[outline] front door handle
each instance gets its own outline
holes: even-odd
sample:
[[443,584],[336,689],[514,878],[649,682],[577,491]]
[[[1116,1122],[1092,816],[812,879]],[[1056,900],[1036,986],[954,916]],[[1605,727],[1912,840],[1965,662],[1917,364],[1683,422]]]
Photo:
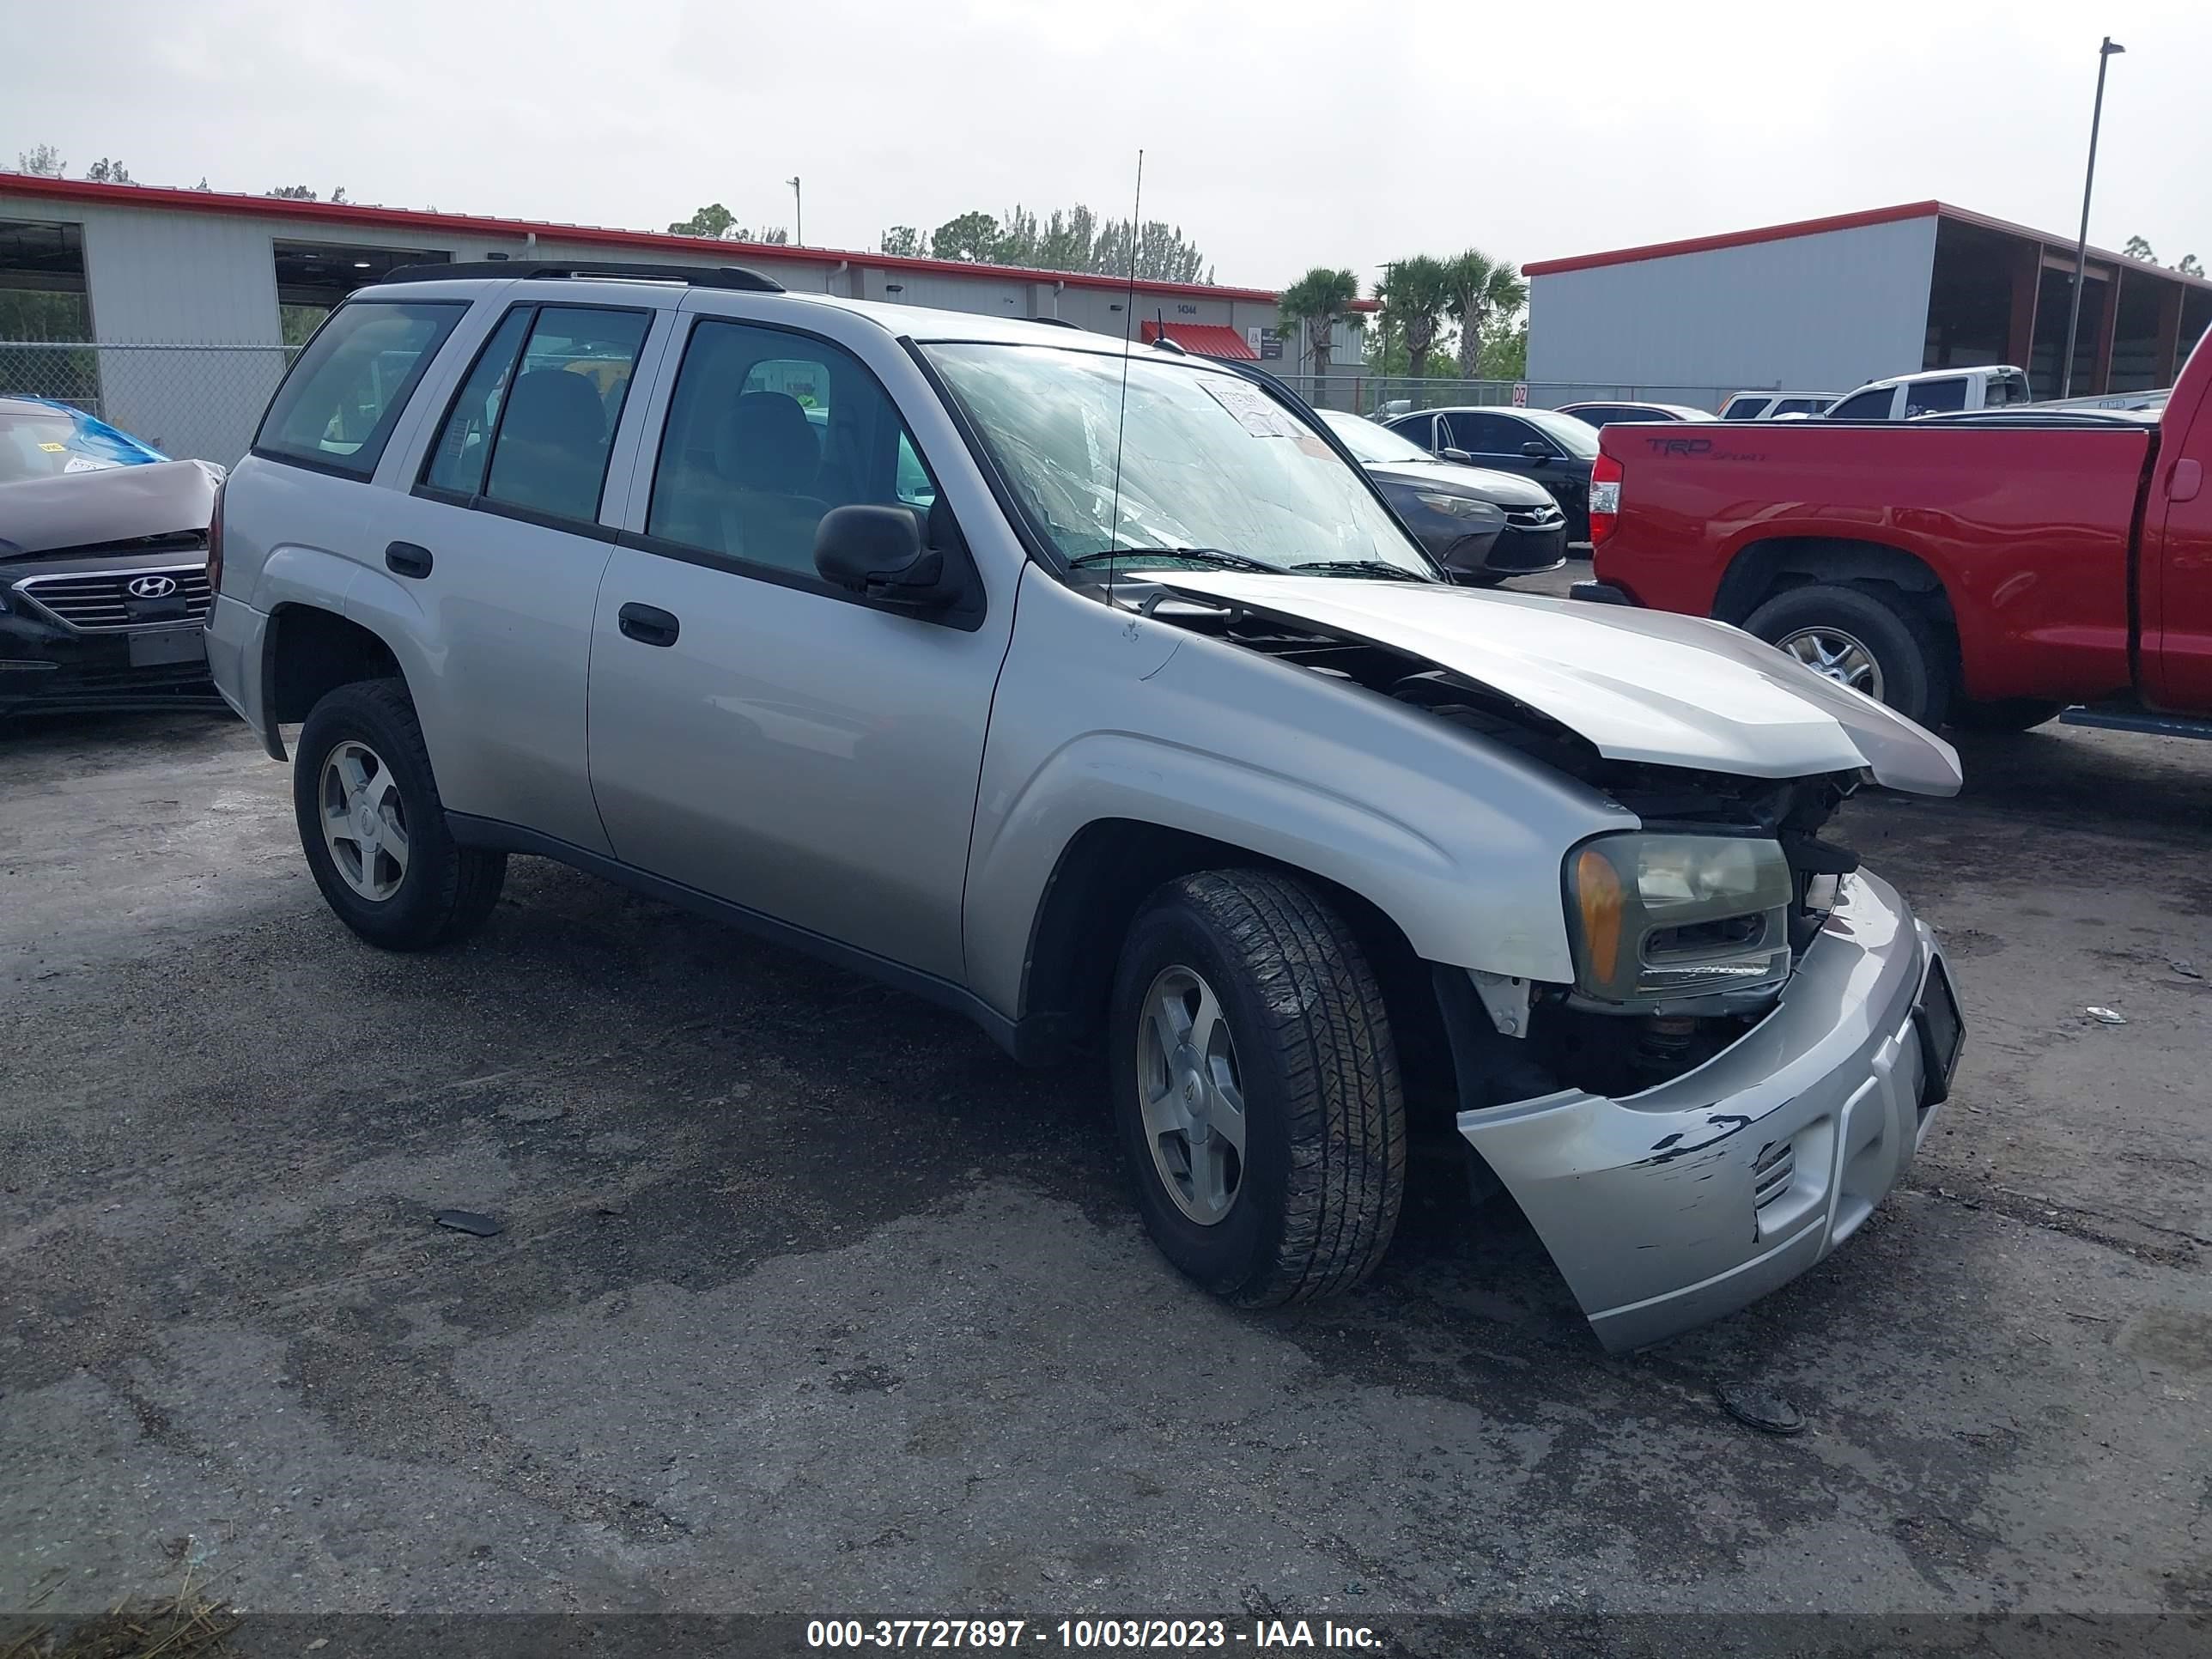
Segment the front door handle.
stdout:
[[653,606],[634,602],[623,605],[618,612],[618,629],[625,636],[645,644],[659,647],[669,647],[676,643],[680,629],[679,619],[674,614]]
[[395,574],[415,579],[427,578],[431,573],[434,562],[431,552],[420,545],[402,541],[394,541],[388,544],[384,556],[387,568]]

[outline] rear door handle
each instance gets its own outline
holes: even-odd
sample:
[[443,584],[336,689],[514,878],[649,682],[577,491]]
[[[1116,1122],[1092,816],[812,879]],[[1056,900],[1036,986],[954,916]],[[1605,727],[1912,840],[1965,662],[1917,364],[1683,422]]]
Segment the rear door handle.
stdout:
[[402,541],[394,541],[388,544],[384,556],[387,568],[395,574],[415,579],[427,578],[431,573],[434,562],[431,552],[420,545]]
[[659,647],[671,647],[677,641],[680,629],[679,619],[672,613],[651,605],[634,602],[623,605],[618,612],[618,627],[625,636],[645,644]]

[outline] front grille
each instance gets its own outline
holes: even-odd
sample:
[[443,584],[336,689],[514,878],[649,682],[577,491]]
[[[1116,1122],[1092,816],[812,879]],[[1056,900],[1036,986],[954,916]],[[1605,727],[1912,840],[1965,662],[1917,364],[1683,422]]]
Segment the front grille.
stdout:
[[1525,529],[1541,529],[1553,527],[1564,522],[1564,514],[1556,505],[1548,504],[1540,507],[1507,508],[1504,515],[1509,525]]
[[[169,567],[29,577],[15,584],[15,591],[67,626],[82,632],[113,631],[137,626],[172,626],[203,621],[210,607],[210,592],[204,566]],[[174,594],[151,600],[136,599],[129,592],[130,583],[143,577],[167,577],[178,584]],[[174,608],[178,599],[184,603],[181,615]]]
[[1753,1165],[1754,1208],[1764,1208],[1787,1191],[1794,1180],[1794,1144],[1787,1140],[1770,1144],[1762,1150]]

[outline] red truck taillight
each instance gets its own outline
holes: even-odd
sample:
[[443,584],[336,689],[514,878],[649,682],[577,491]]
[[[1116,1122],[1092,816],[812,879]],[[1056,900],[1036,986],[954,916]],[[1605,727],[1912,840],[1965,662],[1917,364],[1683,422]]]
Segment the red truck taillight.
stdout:
[[212,604],[213,596],[221,591],[222,568],[223,539],[222,534],[224,492],[227,488],[227,478],[216,489],[206,536],[207,555],[205,574]]
[[1589,498],[1589,517],[1593,548],[1602,544],[1608,539],[1617,527],[1623,469],[1620,461],[1611,455],[1601,453],[1593,462]]

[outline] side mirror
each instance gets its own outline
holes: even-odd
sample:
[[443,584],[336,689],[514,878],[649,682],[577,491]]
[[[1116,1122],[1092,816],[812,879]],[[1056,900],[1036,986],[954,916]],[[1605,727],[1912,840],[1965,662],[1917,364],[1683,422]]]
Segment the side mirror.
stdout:
[[922,522],[916,512],[899,506],[850,505],[833,508],[819,520],[813,556],[817,572],[830,583],[887,605],[918,610],[939,609],[958,598],[962,585],[957,567],[949,568],[943,552],[924,545]]
[[1474,458],[1470,453],[1462,448],[1449,447],[1438,452],[1439,459],[1462,465],[1473,463]]
[[1554,453],[1550,445],[1537,440],[1531,440],[1521,444],[1520,452],[1524,457],[1537,459],[1550,459]]

